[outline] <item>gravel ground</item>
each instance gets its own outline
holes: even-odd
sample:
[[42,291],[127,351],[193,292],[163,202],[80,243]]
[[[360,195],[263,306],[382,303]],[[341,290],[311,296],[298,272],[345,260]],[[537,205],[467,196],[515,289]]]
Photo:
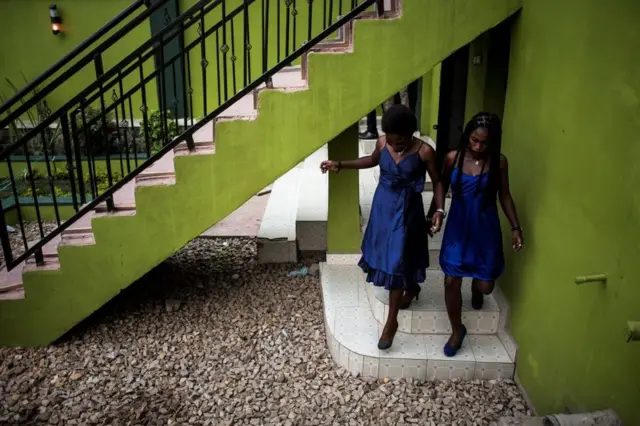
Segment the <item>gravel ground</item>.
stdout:
[[[513,382],[445,382],[389,381],[355,377],[335,367],[326,348],[318,277],[287,278],[291,266],[255,265],[256,241],[251,239],[198,240],[156,268],[50,347],[37,349],[0,349],[0,424],[117,425],[390,425],[402,424],[439,425],[494,425],[500,416],[529,414]],[[321,258],[317,256],[303,260],[309,266]]]
[[[9,238],[12,249],[12,254],[14,259],[21,255],[25,251],[24,242],[20,226],[18,225],[12,227],[16,230],[13,232],[9,232]],[[40,240],[40,231],[37,222],[25,222],[24,226],[27,242],[37,241]],[[56,228],[57,226],[56,222],[50,221],[43,221],[43,229],[45,236]],[[5,261],[4,252],[0,246],[2,253],[0,257],[0,269],[5,266]]]

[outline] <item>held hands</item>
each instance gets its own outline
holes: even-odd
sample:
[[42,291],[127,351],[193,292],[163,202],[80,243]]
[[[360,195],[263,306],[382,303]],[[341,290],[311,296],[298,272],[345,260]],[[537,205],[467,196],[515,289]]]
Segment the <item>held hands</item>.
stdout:
[[336,161],[326,160],[321,163],[320,167],[323,174],[329,172],[329,171],[334,172],[338,172],[340,169],[340,162]]
[[519,252],[522,249],[523,245],[523,237],[522,230],[520,229],[513,229],[512,232],[512,247],[515,252]]

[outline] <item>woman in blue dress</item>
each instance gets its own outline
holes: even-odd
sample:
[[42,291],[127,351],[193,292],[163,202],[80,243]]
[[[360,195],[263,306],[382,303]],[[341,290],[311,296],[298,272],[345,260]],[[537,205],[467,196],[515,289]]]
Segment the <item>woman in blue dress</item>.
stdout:
[[[418,283],[424,282],[429,264],[428,237],[430,233],[439,232],[444,216],[444,190],[439,178],[435,161],[435,152],[432,147],[412,135],[417,130],[417,120],[408,108],[402,105],[394,105],[385,112],[382,119],[382,129],[386,135],[378,139],[374,152],[369,156],[350,161],[325,161],[320,165],[323,172],[331,171],[338,172],[342,169],[366,169],[380,165],[380,178],[373,200],[371,213],[362,244],[362,256],[359,265],[367,275],[367,281],[390,291],[388,316],[378,346],[382,351],[391,347],[398,325],[397,317],[399,309],[406,309],[421,290]],[[434,185],[434,206],[433,225],[429,228],[425,215],[422,196],[427,171]]]
[[[509,187],[507,158],[501,154],[501,123],[497,115],[488,113],[477,113],[465,127],[458,150],[449,152],[445,158],[442,179],[445,191],[451,183],[452,201],[440,254],[440,264],[445,276],[445,301],[453,332],[444,348],[445,355],[454,356],[460,348],[467,331],[461,320],[461,285],[463,277],[472,277],[472,307],[478,311],[483,306],[483,295],[492,293],[496,281],[505,270],[501,230],[497,204],[498,199],[511,226],[512,248],[518,252],[523,246],[523,236]],[[430,212],[435,212],[437,205],[431,204]]]

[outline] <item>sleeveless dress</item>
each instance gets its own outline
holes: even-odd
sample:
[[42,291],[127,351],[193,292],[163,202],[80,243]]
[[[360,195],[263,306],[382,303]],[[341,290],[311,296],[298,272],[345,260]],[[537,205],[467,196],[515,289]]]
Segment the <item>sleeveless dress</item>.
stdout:
[[[476,176],[468,175],[455,168],[451,178],[453,193],[451,206],[447,219],[440,256],[440,264],[443,271],[446,275],[454,277],[469,277],[484,281],[494,281],[504,272],[505,264],[502,243],[502,237],[497,205],[495,201],[485,202],[485,189],[488,182],[489,173]],[[461,173],[461,193],[456,193],[455,184]],[[479,182],[480,188],[476,190]]]
[[359,265],[367,275],[366,281],[389,290],[398,289],[424,281],[429,263],[428,238],[428,229],[424,211],[422,196],[425,180],[426,164],[419,155],[419,150],[403,158],[397,166],[386,144],[380,154],[380,178],[373,200],[370,218],[366,229],[361,248],[362,256]]

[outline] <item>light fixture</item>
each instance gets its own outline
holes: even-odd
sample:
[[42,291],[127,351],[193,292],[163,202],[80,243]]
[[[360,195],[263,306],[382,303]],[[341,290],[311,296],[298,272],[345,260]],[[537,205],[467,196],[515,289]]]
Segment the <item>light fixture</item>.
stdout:
[[52,31],[54,35],[58,35],[60,33],[61,29],[61,25],[62,21],[59,15],[57,7],[54,3],[49,7],[51,24]]

